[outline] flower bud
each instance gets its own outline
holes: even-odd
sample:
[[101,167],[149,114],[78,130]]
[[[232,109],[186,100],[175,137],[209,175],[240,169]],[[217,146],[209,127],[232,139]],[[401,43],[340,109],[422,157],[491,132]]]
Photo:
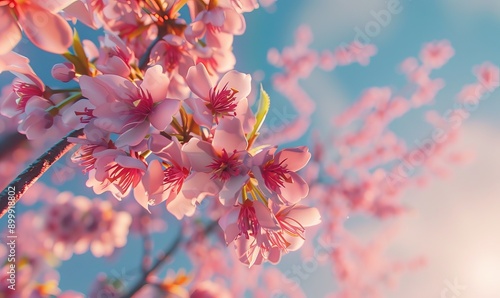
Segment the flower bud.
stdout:
[[71,80],[75,77],[75,68],[73,64],[68,62],[63,62],[65,63],[58,63],[53,66],[51,73],[54,78],[58,80],[63,82],[67,82]]

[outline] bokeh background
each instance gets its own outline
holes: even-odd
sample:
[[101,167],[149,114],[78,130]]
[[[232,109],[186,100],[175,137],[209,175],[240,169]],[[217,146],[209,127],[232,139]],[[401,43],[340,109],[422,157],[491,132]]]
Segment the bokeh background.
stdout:
[[[443,179],[434,179],[426,188],[406,194],[404,200],[412,210],[411,214],[399,219],[396,239],[387,252],[389,256],[405,257],[421,254],[427,258],[427,266],[403,276],[399,285],[387,291],[387,297],[441,297],[444,289],[454,282],[467,287],[458,293],[448,292],[447,297],[476,298],[500,297],[500,156],[499,152],[500,144],[500,91],[482,101],[462,125],[463,136],[459,148],[473,152],[475,158],[465,165],[452,166],[451,174]],[[392,15],[390,21],[369,41],[377,46],[378,53],[368,66],[355,65],[338,68],[331,72],[316,70],[302,85],[316,102],[317,109],[313,116],[313,125],[308,134],[292,145],[309,143],[312,131],[328,134],[332,118],[354,102],[366,88],[374,86],[402,86],[406,81],[396,68],[406,57],[418,55],[422,44],[430,41],[448,39],[455,49],[455,55],[447,65],[433,74],[444,79],[447,86],[439,93],[435,109],[444,111],[453,107],[455,98],[462,86],[473,81],[472,68],[486,60],[500,66],[500,2],[493,0],[423,0],[417,1],[401,0],[402,13]],[[374,13],[387,9],[388,0],[327,0],[322,1],[280,0],[272,7],[255,11],[246,15],[247,30],[244,36],[236,37],[234,44],[237,61],[236,69],[242,72],[263,74],[262,83],[268,90],[275,106],[288,105],[279,95],[271,89],[271,76],[278,70],[267,63],[267,53],[270,48],[280,49],[293,43],[295,29],[304,24],[310,26],[314,36],[313,48],[318,50],[334,48],[354,40],[358,29],[363,30],[368,23],[375,20]],[[133,268],[137,268],[142,249],[139,239],[132,238],[121,252],[111,259],[96,260],[91,254],[77,255],[60,267],[61,278],[60,287],[86,293],[98,272],[133,279]],[[50,76],[50,69],[54,63],[62,61],[61,57],[42,53],[23,40],[16,50],[31,59],[34,70],[50,85],[58,85]],[[396,122],[394,129],[409,143],[429,135],[433,127],[423,124],[423,111],[409,113]],[[309,297],[320,297],[336,288],[336,282],[326,268],[319,268],[299,283]],[[380,231],[380,224],[365,218],[352,218],[345,223],[354,233],[368,239]],[[55,187],[91,197],[96,196],[84,186],[84,176],[76,172],[72,180]],[[178,223],[171,217],[167,233],[154,235],[155,251],[164,247],[175,234]],[[291,253],[277,267],[284,272],[300,261],[298,253]],[[80,37],[96,41],[96,33],[78,25]],[[191,267],[181,254],[169,268]],[[10,83],[11,75],[1,74],[0,81],[2,86]],[[51,184],[50,178],[43,178],[44,183]],[[19,205],[18,212],[22,213],[25,207]]]

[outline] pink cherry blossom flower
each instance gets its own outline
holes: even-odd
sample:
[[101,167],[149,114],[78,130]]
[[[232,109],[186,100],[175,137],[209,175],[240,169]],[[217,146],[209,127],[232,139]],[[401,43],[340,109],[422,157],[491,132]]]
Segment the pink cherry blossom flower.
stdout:
[[226,243],[230,243],[234,241],[240,261],[250,266],[254,264],[260,264],[264,261],[269,261],[273,263],[278,263],[282,254],[296,250],[301,247],[305,239],[305,228],[320,224],[320,217],[319,212],[316,208],[312,208],[300,205],[282,206],[271,203],[271,209],[259,201],[246,200],[241,204],[232,208],[229,212],[220,219],[219,223],[225,232]]
[[0,56],[0,73],[5,71],[9,71],[21,79],[25,82],[31,83],[43,89],[43,83],[39,77],[35,73],[29,64],[30,60],[27,58],[17,53],[13,52],[9,52]]
[[187,99],[186,102],[193,111],[193,117],[198,124],[211,128],[214,120],[218,124],[220,119],[226,117],[232,117],[236,116],[236,110],[241,101],[245,99],[250,94],[251,86],[251,76],[234,71],[227,72],[216,84],[209,75],[206,68],[203,64],[197,64],[196,66],[189,69],[186,79],[188,85],[193,93],[200,98],[195,98]]
[[258,182],[259,186],[264,192],[265,196],[272,197],[275,193],[284,202],[294,204],[306,197],[309,191],[308,185],[296,172],[303,168],[307,163],[311,156],[307,147],[300,147],[292,149],[284,149],[276,154],[277,147],[272,147],[261,151],[253,157],[253,163],[252,172]]
[[87,186],[92,186],[95,192],[98,194],[109,191],[119,200],[130,192],[132,188],[136,188],[139,183],[147,168],[146,164],[138,154],[133,152],[129,155],[122,150],[114,149],[108,149],[98,152],[94,152],[93,155],[96,159],[94,166],[94,169],[89,172],[89,179],[87,182]]
[[187,39],[194,44],[204,36],[206,39],[206,44],[211,47],[220,48],[231,48],[233,41],[233,36],[243,34],[246,28],[245,20],[242,14],[236,11],[230,3],[226,7],[220,5],[215,6],[209,5],[208,10],[201,11],[196,17],[194,21],[189,25],[185,32]]
[[424,65],[432,69],[438,69],[448,62],[449,59],[454,56],[455,52],[449,41],[445,40],[440,40],[442,41],[437,41],[426,44],[423,48],[420,53],[420,58]]
[[265,233],[264,229],[269,230],[279,231],[280,227],[278,222],[271,210],[260,201],[245,200],[244,202],[235,206],[219,220],[219,224],[224,231],[225,239],[227,244],[235,242],[235,244],[240,261],[251,266],[254,264],[261,264],[264,260],[264,254],[268,260],[277,261],[276,256],[279,258],[279,248],[274,247]]
[[54,65],[51,71],[52,77],[62,82],[68,82],[75,78],[75,67],[72,63],[66,62],[64,63],[58,63]]
[[112,74],[127,78],[131,72],[130,66],[135,60],[134,54],[120,38],[112,34],[106,34],[100,41],[101,44],[98,57],[95,63],[97,69],[104,74]]
[[56,12],[58,12],[76,0],[50,1],[30,0],[26,1],[14,0],[0,2],[0,28],[2,28],[0,36],[4,41],[0,47],[0,55],[5,54],[13,49],[21,39],[21,28],[29,39],[38,47],[46,51],[60,54],[66,52],[72,41],[72,31],[70,25]]
[[95,107],[92,113],[96,118],[94,123],[98,127],[107,131],[121,135],[115,142],[118,148],[126,145],[133,146],[139,144],[150,131],[150,125],[161,131],[165,130],[172,120],[172,116],[178,112],[180,105],[180,100],[167,98],[168,82],[168,77],[162,73],[161,66],[153,66],[146,71],[143,81],[136,84],[124,78],[114,75],[102,75],[94,78],[83,76],[80,80],[83,95],[88,98]]
[[28,100],[34,96],[43,96],[45,91],[45,86],[39,77],[35,73],[29,64],[29,59],[14,52],[11,52],[0,56],[0,73],[4,71],[9,71],[18,77],[12,82],[12,93],[5,98],[0,106],[0,113],[8,117],[13,117],[23,112],[24,112]]
[[94,256],[99,257],[112,254],[115,248],[125,246],[131,220],[131,215],[125,212],[117,212],[113,210],[111,205],[108,201],[92,200],[82,196],[73,197],[69,192],[63,192],[56,198],[55,202],[51,203],[43,213],[39,215],[42,222],[42,232],[47,244],[58,257],[62,259],[68,259],[73,253],[81,254],[90,249]]
[[78,245],[85,248],[89,247],[93,255],[97,257],[108,256],[114,252],[115,248],[119,248],[125,246],[130,225],[132,220],[131,216],[127,212],[119,211],[114,211],[109,201],[102,201],[98,199],[88,200],[89,204],[82,214],[80,221],[84,235],[78,240]]
[[321,217],[318,208],[308,207],[303,205],[281,206],[274,204],[272,205],[273,211],[282,231],[282,237],[275,237],[276,245],[281,248],[282,252],[293,251],[297,250],[303,245],[305,238],[305,228],[318,225],[321,221]]
[[[41,138],[60,137],[68,132],[72,129],[65,125],[60,114],[54,114],[50,111],[65,98],[59,94],[56,95],[51,97],[50,100],[38,96],[34,96],[29,99],[26,104],[24,113],[20,114],[20,119],[18,129],[19,132],[26,135],[28,139],[32,140]],[[60,113],[63,113],[66,108],[59,110]]]
[[491,92],[500,86],[500,72],[499,67],[489,62],[486,62],[474,68],[474,73],[478,79],[479,83],[489,92]]
[[0,110],[1,114],[10,118],[11,118],[25,112],[26,106],[29,100],[34,97],[42,98],[44,94],[44,86],[41,88],[31,82],[26,82],[20,79],[16,78],[12,83],[11,92],[4,99],[1,105]]
[[[185,198],[182,191],[185,181],[190,173],[191,166],[187,157],[181,150],[181,146],[177,139],[170,140],[163,136],[159,135],[152,135],[149,140],[149,148],[155,155],[161,158],[161,163],[157,160],[153,160],[149,165],[147,171],[142,179],[141,183],[134,190],[134,195],[136,199],[143,207],[147,209],[148,205],[156,205],[166,200],[166,209],[179,219],[186,215],[189,216],[193,214],[195,210],[195,198]],[[165,170],[162,165],[166,165]]]
[[102,130],[94,126],[93,123],[90,123],[84,127],[85,138],[68,138],[68,142],[69,141],[73,143],[80,144],[80,146],[76,152],[72,156],[72,161],[78,163],[83,167],[83,172],[87,173],[95,168],[95,164],[97,159],[94,154],[102,151],[108,149],[116,149],[113,142],[110,139],[109,133],[105,132]]
[[246,151],[247,145],[247,141],[243,133],[241,123],[238,118],[221,119],[215,130],[213,139],[211,144],[205,141],[194,138],[184,145],[182,151],[186,153],[190,161],[192,168],[195,172],[185,183],[185,187],[184,192],[187,197],[197,197],[203,191],[197,190],[203,181],[206,187],[213,188],[213,195],[218,195],[222,204],[227,205],[234,203],[242,188],[249,178],[249,172],[250,154]]
[[196,57],[196,64],[202,63],[206,67],[209,74],[212,75],[222,74],[227,72],[233,69],[236,63],[236,59],[231,49],[207,47],[203,47],[199,44],[195,44],[191,54]]
[[182,37],[172,34],[168,34],[154,46],[151,52],[150,58],[154,63],[162,66],[165,71],[170,73],[177,72],[184,77],[187,75],[187,72],[190,67],[195,65],[193,57],[189,52],[189,45]]

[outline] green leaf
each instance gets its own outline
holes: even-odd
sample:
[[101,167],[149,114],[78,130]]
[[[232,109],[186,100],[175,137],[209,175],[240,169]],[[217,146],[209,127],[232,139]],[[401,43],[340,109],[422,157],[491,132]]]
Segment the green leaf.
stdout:
[[256,115],[256,122],[251,133],[247,136],[247,140],[251,141],[252,142],[255,140],[258,135],[258,131],[259,131],[265,119],[270,107],[270,98],[266,91],[263,88],[261,84],[260,91],[259,106]]
[[85,52],[83,49],[82,42],[80,41],[80,37],[78,34],[78,30],[77,32],[75,28],[75,32],[73,35],[73,50],[75,53],[75,54],[85,67],[88,69],[89,61]]
[[74,55],[68,52],[63,54],[62,54],[68,61],[72,63],[75,67],[76,72],[80,74],[88,74],[87,67],[84,66],[77,56]]

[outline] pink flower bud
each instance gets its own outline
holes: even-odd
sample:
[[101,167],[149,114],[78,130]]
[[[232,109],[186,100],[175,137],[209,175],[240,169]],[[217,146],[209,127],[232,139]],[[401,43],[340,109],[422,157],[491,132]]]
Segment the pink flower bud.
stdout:
[[75,68],[73,64],[68,62],[63,62],[65,63],[58,63],[53,66],[51,73],[54,78],[58,80],[63,82],[67,82],[71,80],[75,77]]

